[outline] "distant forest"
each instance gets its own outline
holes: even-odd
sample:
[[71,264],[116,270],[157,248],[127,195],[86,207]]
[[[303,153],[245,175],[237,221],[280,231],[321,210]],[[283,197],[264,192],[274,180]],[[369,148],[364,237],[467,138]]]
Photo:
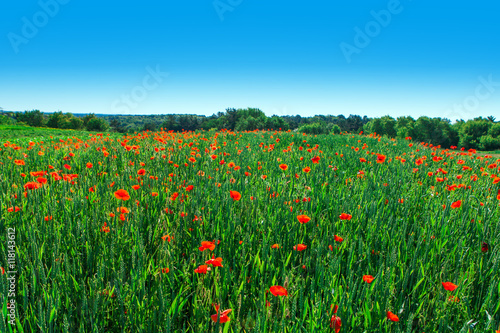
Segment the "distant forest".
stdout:
[[185,131],[230,129],[236,131],[271,130],[296,131],[309,134],[323,134],[332,133],[337,134],[342,132],[357,133],[362,131],[367,134],[376,134],[393,138],[411,138],[416,141],[430,143],[444,147],[458,146],[489,151],[500,149],[500,123],[492,116],[485,118],[479,117],[469,121],[460,120],[451,125],[450,119],[422,117],[415,119],[409,116],[395,118],[388,116],[377,118],[370,118],[352,114],[347,117],[343,115],[316,115],[312,117],[307,117],[284,115],[267,117],[264,112],[257,108],[236,109],[229,108],[224,112],[219,112],[210,116],[169,114],[165,115],[100,115],[90,114],[82,115],[59,112],[47,114],[37,110],[21,112],[11,112],[3,111],[0,115],[0,124],[23,124],[31,126],[96,131],[107,131],[123,133],[132,133],[142,131],[157,131],[162,129],[166,131]]

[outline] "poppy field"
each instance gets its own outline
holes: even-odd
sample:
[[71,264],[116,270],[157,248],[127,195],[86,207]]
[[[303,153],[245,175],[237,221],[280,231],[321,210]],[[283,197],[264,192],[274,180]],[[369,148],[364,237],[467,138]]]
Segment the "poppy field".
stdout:
[[131,134],[47,134],[43,137],[2,139],[0,150],[0,221],[2,332],[412,332],[499,332],[500,320],[500,159],[457,147],[446,149],[423,143],[356,134],[305,135],[297,132],[267,131],[240,132],[224,131],[170,132],[160,131]]

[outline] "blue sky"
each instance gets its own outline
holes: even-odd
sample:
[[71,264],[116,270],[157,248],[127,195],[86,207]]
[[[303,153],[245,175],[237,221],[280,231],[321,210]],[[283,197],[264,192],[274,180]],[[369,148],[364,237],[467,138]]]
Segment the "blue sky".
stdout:
[[0,107],[6,110],[22,110],[39,109],[45,112],[153,114],[184,113],[210,115],[230,107],[258,107],[269,115],[357,114],[371,116],[441,116],[453,120],[493,115],[500,119],[500,25],[498,18],[500,3],[494,1],[470,2],[414,0],[366,1],[333,1],[319,0],[307,2],[239,0],[147,1],[130,3],[114,1],[41,0],[37,1],[18,0],[0,3]]

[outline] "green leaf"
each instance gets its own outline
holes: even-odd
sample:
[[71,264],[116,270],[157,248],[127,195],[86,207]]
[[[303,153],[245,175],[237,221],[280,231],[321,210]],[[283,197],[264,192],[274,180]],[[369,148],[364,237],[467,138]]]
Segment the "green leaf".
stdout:
[[51,311],[49,321],[50,324],[54,319],[56,314],[56,310],[54,307]]

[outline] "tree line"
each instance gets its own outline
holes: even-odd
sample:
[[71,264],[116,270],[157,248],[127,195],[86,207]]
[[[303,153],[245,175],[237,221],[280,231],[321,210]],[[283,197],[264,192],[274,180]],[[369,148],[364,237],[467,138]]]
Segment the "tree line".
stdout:
[[402,138],[410,137],[414,140],[421,142],[427,142],[444,147],[459,146],[468,149],[477,149],[486,151],[490,151],[500,149],[500,122],[495,122],[495,117],[491,116],[485,118],[479,117],[469,121],[459,120],[453,124],[447,119],[439,118],[419,117],[416,121],[414,118],[407,116],[395,119],[389,116],[371,119],[363,128],[366,133],[374,133],[387,136],[393,138],[397,137]]
[[311,117],[302,117],[298,115],[292,116],[288,115],[267,117],[264,112],[257,108],[249,108],[241,109],[229,108],[224,111],[210,116],[169,114],[165,115],[74,115],[70,113],[57,112],[49,114],[45,114],[39,110],[34,110],[22,112],[3,112],[0,118],[0,123],[11,123],[24,124],[36,127],[48,127],[52,128],[97,131],[112,131],[124,133],[130,133],[147,130],[153,131],[161,129],[177,131],[216,130],[227,129],[239,131],[248,131],[265,129],[288,130],[299,129],[307,133],[318,134],[343,131],[355,132],[361,129],[371,118],[354,115],[346,116],[318,115]]
[[500,123],[492,116],[485,118],[479,117],[469,121],[459,120],[452,124],[450,120],[443,118],[420,117],[416,119],[409,116],[394,118],[390,116],[385,116],[378,118],[370,118],[352,114],[347,117],[343,115],[317,115],[310,117],[302,117],[298,115],[274,115],[268,118],[262,110],[255,108],[249,108],[241,109],[229,108],[224,111],[210,116],[169,114],[165,115],[97,115],[93,114],[81,115],[59,112],[45,114],[38,110],[19,112],[3,112],[0,116],[0,124],[25,124],[30,126],[95,131],[111,131],[123,133],[131,133],[147,130],[154,131],[158,130],[177,131],[215,130],[228,129],[238,131],[249,131],[265,129],[282,130],[296,130],[301,133],[314,134],[339,133],[343,132],[354,133],[362,131],[368,134],[372,133],[393,138],[405,138],[410,137],[415,141],[426,142],[445,147],[457,146],[489,151],[500,149]]
[[20,125],[26,125],[36,127],[45,127],[62,129],[86,130],[91,131],[105,131],[110,127],[108,122],[104,119],[93,114],[90,114],[78,117],[70,113],[64,113],[61,111],[55,112],[51,114],[45,114],[39,110],[30,110],[32,111],[18,112],[3,112],[0,116],[0,124],[9,125],[15,124]]
[[285,130],[293,130],[297,129],[316,134],[329,133],[333,131],[339,131],[355,132],[361,129],[371,118],[352,115],[348,117],[341,115],[336,116],[330,115],[318,115],[311,117],[306,117],[286,115],[281,116],[275,115],[270,117],[266,116],[264,112],[257,108],[248,108],[242,109],[228,108],[223,112],[219,112],[210,116],[190,115],[177,115],[173,114],[165,115],[128,115],[104,116],[110,123],[111,127],[130,132],[130,131],[149,130],[153,131],[162,128],[165,130],[182,131],[209,130],[214,129],[216,130],[227,129],[238,131],[248,131],[266,129]]

